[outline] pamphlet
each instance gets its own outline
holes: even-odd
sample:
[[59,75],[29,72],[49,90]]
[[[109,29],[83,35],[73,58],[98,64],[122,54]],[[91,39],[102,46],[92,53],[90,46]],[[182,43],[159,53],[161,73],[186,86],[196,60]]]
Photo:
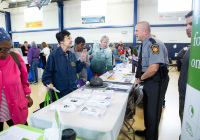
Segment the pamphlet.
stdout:
[[83,107],[83,108],[80,113],[81,114],[91,115],[97,117],[102,117],[105,112],[105,110],[101,109],[99,109],[91,107]]
[[69,105],[65,104],[67,105],[63,105],[55,104],[57,105],[52,105],[50,109],[50,110],[54,111],[55,109],[59,109],[59,111],[64,112],[74,112],[76,110],[76,106],[74,105],[67,104]]
[[90,98],[91,95],[90,94],[78,93],[72,93],[71,96],[71,98],[86,99]]
[[93,90],[93,94],[97,94],[109,96],[112,96],[114,92],[114,90]]
[[122,81],[126,83],[131,83],[131,82],[134,78],[134,74],[124,74],[122,78]]
[[102,78],[103,82],[104,81],[112,76],[114,73],[111,73],[107,72],[101,76],[99,77]]
[[130,87],[130,85],[116,84],[111,84],[110,87],[109,85],[107,89],[111,90],[111,89],[115,91],[125,91],[126,92]]
[[108,108],[110,104],[110,102],[103,101],[91,100],[87,102],[87,105],[97,107],[104,108]]
[[54,87],[52,87],[49,85],[46,86],[50,88],[48,89],[51,89],[57,92],[58,93],[59,93],[61,92]]
[[91,99],[94,100],[99,101],[103,101],[110,102],[112,98],[111,96],[101,95],[93,95]]
[[79,99],[68,98],[62,101],[62,103],[66,105],[71,104],[71,105],[80,106],[82,105],[84,101]]
[[78,90],[79,93],[91,94],[93,91],[92,89],[81,88],[79,89]]

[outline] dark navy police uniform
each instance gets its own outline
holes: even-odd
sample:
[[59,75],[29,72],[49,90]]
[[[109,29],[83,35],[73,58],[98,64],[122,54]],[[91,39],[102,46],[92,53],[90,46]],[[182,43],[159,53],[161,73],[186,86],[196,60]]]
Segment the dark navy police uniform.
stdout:
[[[144,119],[146,130],[146,139],[149,140],[157,140],[158,138],[158,131],[159,123],[161,115],[162,107],[163,102],[165,93],[166,92],[169,80],[168,73],[168,68],[169,64],[168,57],[168,52],[164,44],[150,35],[150,36],[145,39],[142,43],[143,43],[142,50],[142,60],[141,67],[142,65],[141,74],[145,73],[148,68],[151,64],[155,64],[158,63],[160,64],[159,69],[152,77],[145,79],[144,80],[143,90],[144,94],[143,103],[144,115]],[[140,49],[141,51],[141,47],[140,45]]]

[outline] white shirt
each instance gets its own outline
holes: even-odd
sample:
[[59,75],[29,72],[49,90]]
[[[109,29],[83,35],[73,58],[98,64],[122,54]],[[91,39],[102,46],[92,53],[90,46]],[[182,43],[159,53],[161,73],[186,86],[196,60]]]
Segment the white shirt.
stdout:
[[50,49],[48,47],[44,47],[46,48],[42,48],[44,49],[40,52],[46,54],[46,62],[48,59],[48,57],[50,53]]

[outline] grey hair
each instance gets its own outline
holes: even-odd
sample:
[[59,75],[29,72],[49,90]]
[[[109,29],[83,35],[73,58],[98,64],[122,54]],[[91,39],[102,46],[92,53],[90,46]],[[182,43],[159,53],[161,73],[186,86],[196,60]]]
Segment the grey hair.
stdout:
[[101,42],[106,39],[110,40],[109,39],[108,36],[105,35],[101,37],[103,38],[100,39],[100,43]]
[[36,41],[32,41],[31,43],[31,47],[35,47],[34,46],[36,47],[38,45],[34,42]]
[[111,43],[110,42],[109,47],[112,47],[116,45],[113,43]]

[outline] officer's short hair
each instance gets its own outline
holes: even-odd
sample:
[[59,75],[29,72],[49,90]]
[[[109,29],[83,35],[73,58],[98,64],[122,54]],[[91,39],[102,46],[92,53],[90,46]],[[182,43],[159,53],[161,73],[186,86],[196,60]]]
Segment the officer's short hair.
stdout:
[[85,39],[82,37],[77,37],[75,40],[75,42],[76,44],[85,43]]
[[193,10],[191,11],[187,14],[186,13],[185,18],[187,18],[191,16],[193,16]]
[[59,32],[56,34],[56,37],[59,44],[61,43],[59,42],[63,41],[65,36],[70,36],[70,32],[66,31],[68,30],[63,30]]
[[142,24],[145,25],[146,29],[150,32],[151,32],[150,25],[147,21],[141,21],[143,22],[139,22],[138,24]]
[[109,39],[108,36],[105,35],[101,37],[103,38],[100,39],[100,43],[101,42],[106,39],[110,40]]

